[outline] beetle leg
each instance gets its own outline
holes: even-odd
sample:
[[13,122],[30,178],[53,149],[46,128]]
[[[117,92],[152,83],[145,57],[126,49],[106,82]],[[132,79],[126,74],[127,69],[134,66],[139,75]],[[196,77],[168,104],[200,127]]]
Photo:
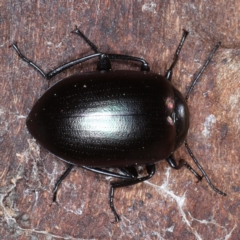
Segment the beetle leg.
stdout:
[[115,188],[124,187],[134,185],[138,183],[142,182],[151,178],[155,173],[155,166],[154,164],[152,165],[147,165],[146,167],[148,175],[147,176],[135,179],[122,181],[114,182],[111,183],[111,186],[109,194],[109,201],[110,207],[115,217],[115,222],[119,222],[120,220],[120,218],[116,211],[115,207],[114,206],[113,199],[114,201],[114,192]]
[[57,181],[53,190],[53,202],[56,202],[56,196],[58,189],[58,188],[60,184],[67,176],[70,172],[74,166],[75,165],[69,164],[69,167],[67,169],[60,177]]
[[166,72],[165,74],[165,78],[170,81],[171,81],[172,76],[172,72],[174,67],[178,60],[179,56],[181,50],[185,40],[188,34],[189,33],[185,30],[183,30],[183,34],[180,42],[174,56],[173,61],[170,67]]
[[39,67],[34,63],[24,56],[19,49],[16,43],[15,43],[10,46],[11,47],[13,47],[16,51],[21,59],[26,62],[37,71],[45,78],[49,80],[50,79],[54,76],[69,68],[78,64],[84,62],[93,58],[99,57],[103,57],[106,55],[102,53],[97,53],[86,56],[69,62],[60,66],[53,70],[47,73],[46,73]]
[[187,143],[186,139],[184,142],[185,146],[186,147],[189,154],[199,169],[202,173],[208,183],[213,190],[219,194],[225,196],[227,196],[227,194],[221,191],[214,186],[204,170],[203,169],[202,167],[197,160],[193,154]]
[[85,169],[93,172],[96,173],[104,175],[111,177],[119,178],[129,180],[133,178],[131,175],[124,175],[110,171],[100,168],[95,167],[81,166],[79,166]]
[[216,192],[221,195],[226,196],[227,194],[221,191],[214,186],[209,178],[197,160],[193,154],[187,143],[186,139],[185,141],[185,146],[187,149],[189,153],[189,154],[201,172],[202,172],[203,176],[200,176],[186,161],[182,159],[180,160],[178,165],[177,165],[175,160],[173,156],[174,155],[171,155],[166,159],[170,166],[175,169],[178,170],[182,168],[184,166],[192,172],[200,182],[204,176],[205,178],[212,189]]
[[[141,70],[144,71],[149,71],[150,69],[150,68],[147,62],[143,59],[131,56],[118,54],[107,54],[108,58],[114,60],[118,60],[137,61],[142,63]],[[99,52],[96,45],[89,40],[77,27],[76,25],[74,30],[70,33],[74,33],[83,38],[85,41],[91,48],[95,53],[97,53]],[[102,70],[101,67],[98,66],[98,70]],[[100,61],[102,61],[101,58]],[[105,70],[104,68],[103,70]]]
[[[103,54],[100,57],[99,55],[99,60],[97,68],[98,71],[107,71],[111,70],[111,65],[110,60],[108,56],[109,55]],[[71,33],[74,33],[83,38],[85,41],[91,48],[95,53],[99,53],[99,52],[96,45],[89,40],[77,27],[78,26],[75,26],[75,30],[71,31]]]
[[178,170],[185,166],[189,170],[193,173],[198,180],[199,181],[201,181],[203,177],[198,174],[184,159],[180,159],[178,166],[173,155],[171,154],[166,160],[173,169]]
[[31,66],[37,71],[45,78],[47,79],[47,74],[39,67],[34,63],[24,56],[19,49],[16,42],[14,43],[8,47],[13,47],[14,49],[18,54],[21,59],[26,62]]
[[65,70],[80,63],[84,62],[93,58],[100,57],[104,58],[106,55],[103,53],[96,53],[94,54],[93,54],[80,58],[77,59],[69,62],[60,66],[53,70],[48,73],[47,74],[47,79],[49,79]]
[[129,176],[131,176],[131,178],[137,178],[138,174],[138,173],[135,167],[133,166],[131,167],[127,167],[119,168],[121,171]]
[[119,54],[107,54],[109,58],[109,59],[114,60],[118,60],[133,61],[140,62],[142,63],[141,67],[141,71],[150,71],[150,69],[149,65],[144,59],[132,56]]
[[95,53],[99,53],[98,52],[97,46],[88,39],[77,27],[78,26],[75,26],[75,30],[71,31],[71,33],[74,33],[83,38],[85,41],[91,48]]

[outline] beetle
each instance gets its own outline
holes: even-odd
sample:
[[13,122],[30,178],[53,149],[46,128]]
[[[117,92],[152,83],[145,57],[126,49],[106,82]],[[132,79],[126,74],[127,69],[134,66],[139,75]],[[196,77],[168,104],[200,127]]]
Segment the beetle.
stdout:
[[[186,140],[190,122],[187,101],[193,88],[212,58],[219,45],[220,41],[212,50],[207,60],[194,80],[185,98],[171,83],[173,69],[178,60],[180,52],[189,32],[183,29],[183,35],[175,53],[173,61],[170,67],[166,72],[164,76],[150,72],[150,67],[144,59],[126,55],[116,54],[108,54],[99,52],[97,48],[77,27],[72,33],[80,35],[95,53],[67,63],[47,73],[23,55],[15,42],[12,46],[16,51],[21,59],[26,62],[48,80],[63,71],[75,65],[98,57],[97,71],[77,74],[61,80],[48,89],[37,101],[28,115],[26,122],[27,127],[32,136],[45,148],[70,165],[58,180],[53,191],[53,201],[56,201],[56,196],[59,185],[75,165],[94,172],[113,177],[122,179],[121,181],[111,182],[109,197],[110,207],[115,217],[115,223],[120,220],[113,202],[115,189],[136,184],[151,178],[155,172],[155,164],[161,160],[166,160],[172,168],[178,170],[185,166],[192,172],[199,181],[204,177],[216,193],[226,196],[227,195],[214,186],[190,149]],[[183,158],[177,163],[174,157],[174,151],[183,144],[202,173],[201,177]],[[137,61],[141,63],[141,71],[120,70],[112,71],[111,66],[111,60]],[[136,168],[139,164],[146,167],[147,175],[141,178]],[[113,167],[120,171],[108,170]]]

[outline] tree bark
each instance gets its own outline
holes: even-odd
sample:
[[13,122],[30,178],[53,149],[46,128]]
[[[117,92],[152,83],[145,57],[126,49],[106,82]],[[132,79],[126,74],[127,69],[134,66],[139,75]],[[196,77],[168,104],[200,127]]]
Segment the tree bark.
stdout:
[[[1,89],[0,122],[0,184],[0,235],[5,239],[169,239],[238,239],[240,235],[239,194],[240,189],[239,168],[240,144],[238,137],[240,133],[239,128],[240,84],[239,80],[240,68],[240,31],[239,22],[240,2],[236,0],[224,1],[151,1],[144,0],[120,1],[43,1],[5,1],[0,4],[0,83]],[[95,71],[96,61],[90,61],[74,67],[56,76],[49,83],[40,75],[19,58],[14,50],[7,47],[16,41],[22,52],[47,72],[66,62],[93,52],[84,41],[71,33],[76,24],[98,47],[100,52],[126,54],[144,58],[150,65],[152,71],[163,75],[167,68],[171,65],[175,50],[182,36],[182,29],[190,31],[173,74],[172,84],[185,96],[191,83],[217,42],[223,42],[196,86],[188,101],[191,117],[188,142],[194,154],[216,187],[227,193],[227,197],[220,196],[211,189],[205,180],[196,184],[196,178],[186,169],[172,170],[164,160],[157,163],[155,176],[148,181],[131,187],[117,189],[115,195],[115,206],[122,220],[119,224],[112,224],[114,217],[108,205],[108,193],[111,179],[87,171],[76,167],[61,185],[57,197],[58,204],[52,202],[52,190],[57,179],[66,168],[66,164],[41,147],[27,131],[25,123],[28,114],[33,105],[49,86],[63,78],[79,72]],[[111,63],[114,70],[129,69],[139,71],[139,65],[131,62],[115,62]],[[196,168],[183,145],[175,154],[176,159],[183,158]]]

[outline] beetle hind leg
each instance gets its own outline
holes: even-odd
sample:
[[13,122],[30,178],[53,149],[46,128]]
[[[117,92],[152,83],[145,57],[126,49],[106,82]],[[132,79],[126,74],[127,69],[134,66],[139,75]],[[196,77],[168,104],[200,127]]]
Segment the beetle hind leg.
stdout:
[[58,191],[59,186],[61,183],[67,176],[71,171],[74,166],[75,165],[69,164],[69,166],[66,170],[60,177],[57,181],[53,190],[53,202],[56,202],[57,191]]
[[38,72],[45,78],[48,79],[47,74],[38,66],[30,60],[23,55],[19,49],[16,42],[14,43],[8,47],[12,47],[17,53],[22,60],[26,62]]
[[54,76],[69,68],[78,64],[89,60],[93,58],[104,56],[104,54],[99,53],[93,54],[71,61],[60,66],[47,73],[46,73],[38,66],[33,62],[24,56],[19,49],[16,42],[8,47],[12,47],[17,53],[22,60],[26,62],[33,68],[42,75],[45,79],[49,80]]
[[[135,61],[140,62],[142,63],[141,70],[144,71],[149,71],[150,69],[149,65],[148,64],[144,59],[131,56],[127,55],[117,54],[107,54],[106,56],[102,56],[105,58],[99,59],[100,63],[98,67],[98,70],[110,70],[111,68],[110,60],[120,60]],[[84,40],[91,48],[95,53],[99,53],[97,46],[91,41],[86,37],[86,35],[75,26],[75,30],[74,30],[70,32],[76,34],[79,36],[84,39]]]
[[155,173],[155,165],[147,165],[146,168],[148,175],[144,177],[139,178],[130,180],[126,180],[122,181],[114,182],[111,183],[111,186],[109,194],[109,201],[110,207],[115,217],[115,222],[119,222],[120,220],[120,218],[115,209],[113,199],[114,201],[114,191],[116,188],[125,187],[137,184],[138,183],[145,181],[151,178]]

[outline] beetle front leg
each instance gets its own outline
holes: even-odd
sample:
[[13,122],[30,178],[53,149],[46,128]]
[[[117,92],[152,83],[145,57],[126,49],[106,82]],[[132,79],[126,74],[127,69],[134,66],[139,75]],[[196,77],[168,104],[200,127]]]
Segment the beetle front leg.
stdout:
[[155,174],[155,165],[147,165],[146,167],[148,175],[144,177],[131,180],[128,180],[116,182],[112,182],[109,194],[109,201],[110,207],[115,217],[115,222],[119,222],[120,220],[120,218],[116,211],[115,207],[114,206],[113,199],[114,201],[114,192],[115,188],[131,186],[149,179]]

